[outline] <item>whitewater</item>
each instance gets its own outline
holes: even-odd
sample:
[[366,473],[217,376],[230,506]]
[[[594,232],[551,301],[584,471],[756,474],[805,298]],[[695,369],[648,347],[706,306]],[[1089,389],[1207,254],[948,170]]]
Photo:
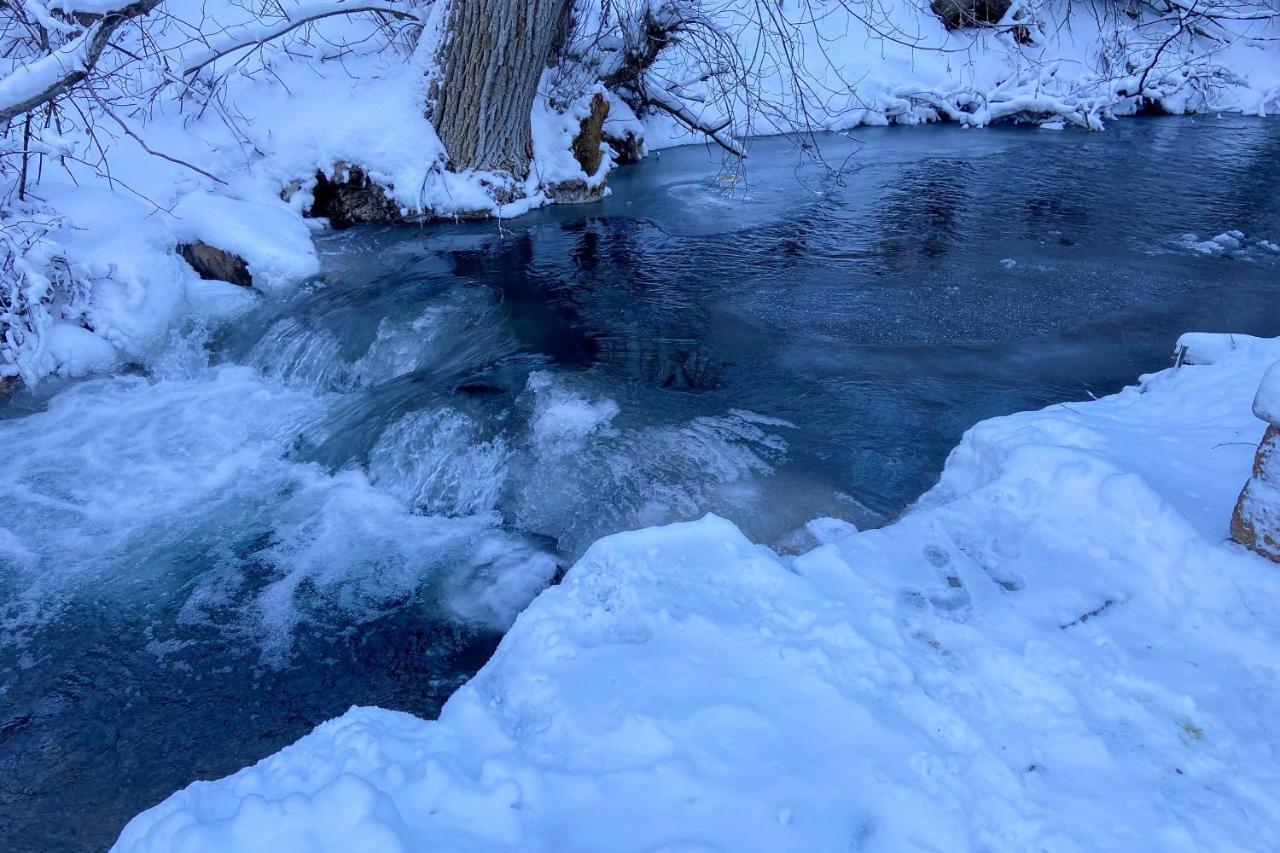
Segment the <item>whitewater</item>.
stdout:
[[[43,383],[2,406],[4,619],[0,810],[11,849],[97,848],[117,841],[121,849],[358,848],[654,849],[688,843],[724,849],[1033,846],[1266,846],[1271,837],[1267,673],[1271,564],[1225,540],[1264,425],[1250,406],[1276,350],[1277,208],[1251,190],[1273,167],[1274,125],[1230,119],[1133,121],[1088,138],[1033,130],[883,129],[823,141],[862,158],[839,184],[783,139],[756,143],[768,155],[744,180],[725,188],[716,154],[685,147],[616,177],[616,194],[594,207],[550,208],[509,223],[353,230],[316,237],[322,275],[220,325],[199,317],[170,337],[146,371]],[[1247,334],[1187,338],[1180,368],[1167,370],[1181,329],[1233,329]],[[1031,149],[1042,159],[1035,174],[1017,168]]]
[[[1280,405],[1280,193],[1280,16],[1266,6],[1016,2],[991,26],[948,31],[926,3],[722,0],[701,4],[745,61],[726,90],[694,40],[676,40],[655,60],[645,83],[746,152],[741,161],[671,119],[547,70],[533,107],[530,175],[453,172],[424,100],[441,4],[406,3],[395,27],[373,14],[332,15],[256,46],[251,37],[318,6],[167,0],[162,11],[119,31],[95,92],[135,108],[9,134],[4,152],[35,168],[3,174],[6,265],[0,287],[0,846],[8,850],[532,850],[1269,849],[1278,847],[1275,565],[1226,538],[1247,480],[1250,519],[1280,518],[1280,495],[1254,450]],[[373,180],[402,224],[338,230],[317,214],[317,192],[356,173]],[[598,93],[610,106],[594,174],[572,152]],[[196,272],[183,251],[203,243],[242,261],[240,284]],[[195,69],[226,38],[252,46]],[[20,81],[27,54],[0,58],[0,72]],[[554,204],[575,181],[598,202]]]
[[1199,342],[1191,364],[1152,375],[1116,396],[983,422],[968,432],[937,483],[902,520],[867,533],[818,520],[810,528],[823,544],[791,559],[754,543],[718,517],[606,537],[518,617],[490,662],[446,704],[437,722],[373,708],[354,708],[277,754],[220,782],[196,783],[131,822],[114,850],[404,850],[1268,849],[1278,844],[1275,653],[1280,624],[1269,605],[1280,592],[1275,566],[1224,539],[1225,524],[1262,429],[1250,406],[1264,372],[1280,355],[1278,341],[1221,336]]

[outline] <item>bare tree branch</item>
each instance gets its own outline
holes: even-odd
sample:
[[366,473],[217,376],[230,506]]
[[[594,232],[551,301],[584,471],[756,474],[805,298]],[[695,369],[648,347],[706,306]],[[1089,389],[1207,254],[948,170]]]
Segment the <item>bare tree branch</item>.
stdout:
[[83,33],[52,52],[18,69],[0,81],[0,124],[6,124],[15,117],[54,100],[84,80],[93,69],[116,29],[129,20],[147,13],[159,5],[163,0],[137,0],[109,11],[78,14],[83,17],[95,19]]
[[373,2],[353,3],[336,2],[309,5],[290,10],[284,20],[272,26],[254,30],[242,36],[213,46],[205,53],[190,61],[182,71],[183,76],[192,75],[226,55],[242,49],[260,46],[306,24],[328,17],[365,12],[383,13],[404,19],[415,19],[418,15],[406,11],[393,2]]
[[151,155],[190,169],[216,182],[225,186],[226,182],[215,175],[189,162],[153,149],[136,133],[130,129],[126,122],[110,109],[101,99],[97,99],[104,113],[114,121],[126,135],[132,139],[145,151]]
[[643,96],[649,104],[669,114],[679,122],[691,130],[703,133],[727,151],[740,158],[747,158],[747,152],[738,140],[726,132],[727,122],[718,126],[705,122],[689,110],[682,101],[664,90],[653,87],[645,87]]

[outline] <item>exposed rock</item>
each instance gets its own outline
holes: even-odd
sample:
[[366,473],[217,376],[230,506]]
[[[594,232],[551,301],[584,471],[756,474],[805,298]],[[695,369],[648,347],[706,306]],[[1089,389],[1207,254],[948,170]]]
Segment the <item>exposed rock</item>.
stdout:
[[999,23],[1012,5],[1012,0],[931,0],[930,8],[941,20],[948,30],[979,26],[989,26]]
[[367,223],[403,223],[408,221],[396,203],[388,197],[385,190],[373,181],[358,167],[345,167],[340,164],[332,178],[317,171],[312,204],[307,216],[327,218],[333,228],[340,229]]
[[177,250],[202,279],[224,281],[246,287],[252,286],[252,278],[245,260],[237,255],[202,242],[197,242],[180,245]]
[[560,204],[586,203],[596,201],[603,197],[606,187],[604,181],[594,187],[590,187],[586,182],[580,179],[574,179],[545,186],[547,197],[554,202]]
[[0,377],[0,400],[4,400],[17,389],[19,382],[16,377]]
[[606,127],[601,136],[613,149],[616,155],[615,162],[621,165],[632,165],[643,161],[645,157],[645,147],[642,139],[638,138],[634,132],[629,130],[621,135],[611,134]]
[[287,184],[280,192],[281,199],[286,202],[290,202],[296,194],[302,190],[304,185],[303,181],[295,179]]
[[1280,425],[1271,424],[1265,433],[1256,455],[1251,478],[1242,491],[1236,505],[1231,524],[1231,539],[1280,564]]

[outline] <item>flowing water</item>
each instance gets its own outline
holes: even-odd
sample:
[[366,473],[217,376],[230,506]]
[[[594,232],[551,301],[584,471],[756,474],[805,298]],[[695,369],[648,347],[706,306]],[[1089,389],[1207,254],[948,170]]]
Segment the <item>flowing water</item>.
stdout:
[[713,151],[686,147],[616,173],[603,204],[545,210],[515,221],[345,231],[319,238],[325,273],[301,291],[221,330],[186,330],[146,372],[42,387],[0,405],[0,850],[103,849],[131,815],[194,779],[221,776],[276,750],[353,704],[377,704],[429,716],[487,657],[513,616],[602,534],[718,512],[782,552],[806,548],[805,521],[828,515],[863,527],[887,522],[933,482],[964,429],[985,417],[1108,393],[1167,363],[1176,334],[1191,329],[1280,334],[1280,122],[1242,119],[1126,120],[1099,134],[1025,130],[875,129],[820,141],[831,172],[782,139],[757,142],[746,172],[725,173]]

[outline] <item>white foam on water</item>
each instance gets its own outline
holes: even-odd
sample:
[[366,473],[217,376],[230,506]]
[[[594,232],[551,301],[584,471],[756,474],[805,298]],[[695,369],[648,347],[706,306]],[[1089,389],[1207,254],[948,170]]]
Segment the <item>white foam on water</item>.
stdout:
[[287,317],[276,322],[256,345],[248,357],[248,363],[260,369],[264,373],[295,387],[319,391],[348,389],[352,386],[351,364],[343,358],[338,338],[327,329],[311,327],[297,318]]
[[555,536],[562,551],[573,556],[607,532],[694,518],[710,509],[729,513],[759,502],[761,479],[770,475],[785,456],[788,444],[775,432],[788,424],[740,410],[667,424],[621,424],[622,409],[615,401],[593,398],[570,379],[546,373],[534,373],[519,404],[532,412],[514,460],[508,507],[519,528]]
[[[361,470],[330,471],[286,456],[297,435],[341,397],[297,391],[245,367],[197,368],[186,359],[187,377],[152,380],[135,376],[87,381],[54,396],[46,412],[0,422],[0,567],[4,591],[2,644],[25,644],[75,602],[116,609],[146,608],[175,615],[174,625],[209,626],[260,643],[266,659],[287,662],[296,630],[303,621],[346,626],[362,623],[415,598],[491,625],[507,623],[554,574],[554,561],[514,534],[503,533],[492,507],[503,454],[500,445],[480,445],[472,455],[453,456],[466,425],[455,412],[412,417],[392,428],[374,458],[375,480],[390,484],[382,490]],[[490,459],[494,477],[469,479]],[[417,485],[393,477],[417,471]],[[499,577],[506,566],[516,578]],[[477,578],[460,578],[474,567]]]
[[394,292],[378,296],[386,302],[344,301],[343,291],[315,290],[316,303],[299,305],[294,312],[275,321],[248,354],[247,363],[293,387],[315,391],[350,391],[372,387],[408,374],[449,362],[479,344],[491,344],[492,353],[504,352],[505,338],[488,291],[475,288],[452,288],[429,297],[426,306],[416,305],[407,317],[396,313],[404,309],[394,301]]
[[386,430],[371,451],[369,463],[370,478],[377,486],[402,499],[410,509],[429,515],[464,516],[493,511],[496,507],[507,469],[510,451],[501,436],[485,441],[481,436],[482,426],[473,419],[453,408],[425,410],[406,415]]

